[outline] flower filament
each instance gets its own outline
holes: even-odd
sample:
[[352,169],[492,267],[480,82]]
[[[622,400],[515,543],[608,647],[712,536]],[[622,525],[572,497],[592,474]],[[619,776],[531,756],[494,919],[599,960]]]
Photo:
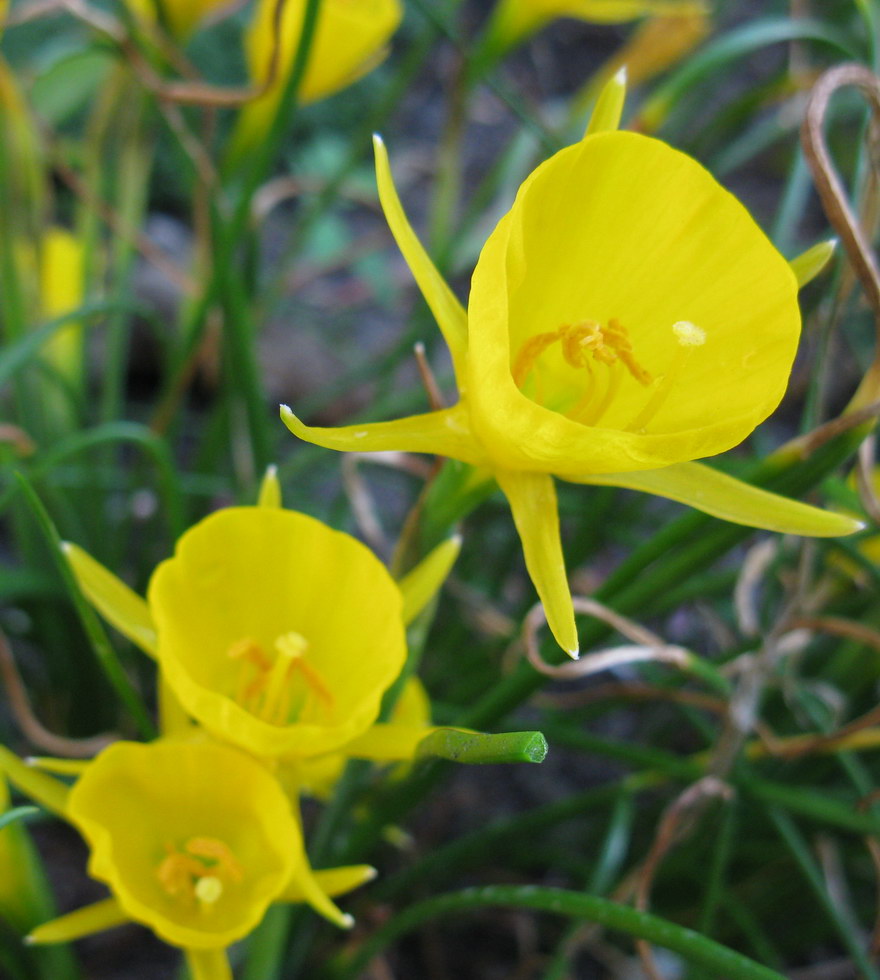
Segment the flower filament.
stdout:
[[[328,715],[332,713],[334,702],[333,695],[318,670],[305,659],[309,642],[297,632],[289,631],[274,640],[275,658],[270,658],[261,645],[249,637],[234,643],[227,653],[230,658],[242,662],[234,697],[240,705],[265,722],[280,726],[288,723],[292,716],[299,716],[311,694]],[[303,685],[295,684],[295,674],[301,678]]]
[[199,907],[205,910],[212,908],[223,895],[227,883],[240,883],[244,877],[244,871],[227,844],[215,838],[205,837],[194,837],[189,839],[179,848],[167,843],[165,856],[157,868],[156,875],[163,890],[172,897],[181,899],[188,904],[198,903]]
[[[539,360],[546,351],[558,343],[564,362],[573,368],[587,370],[588,382],[582,395],[562,413],[572,420],[591,427],[598,424],[616,397],[625,372],[650,392],[647,402],[624,428],[628,431],[642,431],[663,405],[693,350],[705,343],[705,330],[687,321],[678,321],[671,327],[677,347],[668,370],[656,378],[636,360],[627,330],[615,317],[604,326],[594,320],[587,320],[574,324],[564,324],[556,330],[535,334],[522,344],[513,363],[511,371],[514,382],[521,391],[534,373],[535,394],[534,401],[545,404],[542,380],[536,369]],[[600,377],[594,370],[594,363],[606,367]]]

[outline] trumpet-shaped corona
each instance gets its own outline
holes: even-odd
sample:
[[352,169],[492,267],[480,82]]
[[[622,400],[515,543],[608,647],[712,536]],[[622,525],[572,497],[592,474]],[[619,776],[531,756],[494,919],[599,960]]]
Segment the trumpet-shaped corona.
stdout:
[[361,866],[314,873],[305,855],[299,821],[278,781],[259,763],[240,750],[199,737],[184,739],[164,739],[148,744],[117,742],[85,766],[71,790],[44,775],[30,771],[9,753],[0,753],[0,766],[27,794],[52,807],[80,830],[90,847],[89,872],[110,887],[112,897],[36,928],[28,939],[38,943],[65,941],[128,921],[142,922],[167,942],[198,956],[200,951],[220,951],[250,933],[274,901],[307,901],[338,924],[348,926],[351,918],[342,914],[328,898],[370,879],[371,869]]
[[305,515],[275,507],[246,507],[221,510],[202,521],[180,539],[174,556],[158,567],[149,584],[148,603],[158,636],[157,654],[163,675],[187,712],[214,735],[260,756],[311,756],[333,751],[363,732],[376,720],[382,695],[396,678],[404,662],[405,648],[401,592],[381,563],[359,542]]

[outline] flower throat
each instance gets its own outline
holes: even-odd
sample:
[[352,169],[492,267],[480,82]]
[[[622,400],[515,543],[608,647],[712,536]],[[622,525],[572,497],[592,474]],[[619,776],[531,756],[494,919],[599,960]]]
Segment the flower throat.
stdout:
[[624,427],[628,431],[642,431],[659,410],[693,349],[705,343],[705,331],[688,321],[678,321],[671,328],[678,347],[667,371],[656,378],[636,360],[627,330],[615,317],[604,326],[594,320],[585,320],[575,324],[564,324],[555,330],[536,334],[523,342],[514,360],[511,371],[514,382],[522,392],[533,375],[534,381],[533,399],[539,404],[546,405],[545,386],[536,368],[543,354],[558,343],[564,361],[574,369],[586,371],[588,377],[584,392],[562,413],[573,421],[590,426],[598,425],[619,392],[622,377],[627,373],[649,392],[647,401]]

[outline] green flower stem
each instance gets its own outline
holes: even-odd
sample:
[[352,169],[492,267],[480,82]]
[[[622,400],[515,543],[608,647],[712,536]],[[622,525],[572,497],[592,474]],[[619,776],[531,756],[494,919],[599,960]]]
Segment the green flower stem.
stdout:
[[438,758],[464,764],[521,763],[541,763],[547,755],[547,742],[543,735],[538,731],[489,734],[466,732],[448,728],[435,730],[417,745],[416,759]]
[[438,917],[489,907],[527,908],[582,919],[672,950],[694,965],[707,969],[715,976],[733,980],[783,980],[783,975],[691,930],[658,917],[600,897],[560,889],[531,886],[489,886],[468,889],[435,897],[408,907],[370,937],[353,956],[328,972],[334,980],[352,980],[361,975],[373,958],[399,937]]
[[59,572],[71,598],[96,657],[107,678],[134,721],[141,736],[148,741],[157,736],[156,729],[141,699],[125,673],[109,640],[96,614],[83,596],[75,577],[63,554],[59,535],[48,513],[27,478],[17,472],[16,478],[54,558]]

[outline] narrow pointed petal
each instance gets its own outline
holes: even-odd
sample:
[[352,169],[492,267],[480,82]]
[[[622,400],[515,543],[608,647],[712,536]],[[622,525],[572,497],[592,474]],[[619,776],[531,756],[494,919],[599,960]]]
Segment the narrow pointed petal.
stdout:
[[124,924],[131,921],[115,898],[108,898],[54,919],[35,928],[26,938],[27,944],[51,944],[71,941]]
[[225,949],[221,948],[213,948],[209,949],[185,949],[186,960],[191,976],[191,980],[233,980],[233,976]]
[[278,508],[282,506],[282,494],[276,465],[273,464],[268,467],[261,483],[257,502],[258,506]]
[[47,757],[32,757],[25,759],[25,764],[30,768],[36,769],[42,772],[52,774],[78,777],[91,765],[91,760]]
[[281,418],[292,433],[305,441],[330,449],[342,451],[370,452],[390,450],[436,454],[456,459],[476,465],[485,464],[485,458],[470,429],[466,414],[460,406],[388,422],[372,423],[331,428],[307,426],[287,406],[281,405]]
[[585,137],[600,132],[618,130],[626,97],[627,81],[627,70],[625,64],[605,83],[598,97],[585,132]]
[[465,375],[463,362],[467,347],[467,316],[465,310],[435,266],[413,230],[404,211],[395,187],[386,149],[382,139],[376,134],[374,141],[377,181],[380,201],[392,234],[443,334],[452,356],[457,383],[461,393]]
[[339,927],[345,929],[350,929],[354,924],[353,917],[341,911],[331,899],[322,887],[319,880],[311,869],[306,867],[297,874],[295,881],[288,885],[288,890],[294,886],[300,890],[301,900],[308,904],[320,915]]
[[813,246],[790,261],[789,264],[797,279],[798,287],[802,288],[818,275],[826,266],[833,256],[837,247],[837,239],[829,239]]
[[381,762],[407,761],[415,758],[418,744],[436,729],[430,726],[389,723],[377,723],[344,747],[345,756]]
[[150,656],[155,658],[157,643],[155,627],[146,601],[138,595],[116,576],[75,544],[65,542],[62,546],[66,557],[85,595],[107,621]]
[[703,464],[685,461],[662,469],[619,474],[588,475],[580,478],[565,477],[572,482],[625,487],[662,496],[693,507],[715,517],[742,525],[783,533],[822,537],[829,537],[850,534],[864,526],[853,518],[814,507],[753,486]]
[[411,623],[438,591],[447,577],[460,551],[462,539],[460,535],[454,535],[436,547],[415,567],[400,580],[399,584],[403,597],[403,618],[405,625]]
[[555,489],[552,477],[538,473],[499,471],[495,476],[510,505],[523,548],[527,569],[543,605],[549,627],[560,646],[573,658],[578,658],[579,646],[573,608],[562,551]]
[[13,753],[0,745],[0,769],[16,787],[40,805],[62,817],[66,817],[66,806],[69,789],[65,784],[52,777],[36,771],[27,765]]
[[[324,870],[314,871],[314,877],[321,890],[327,895],[336,896],[345,894],[375,879],[377,873],[374,867],[367,865],[353,865]],[[279,898],[280,901],[299,903],[305,901],[305,896],[298,881],[292,881]]]

